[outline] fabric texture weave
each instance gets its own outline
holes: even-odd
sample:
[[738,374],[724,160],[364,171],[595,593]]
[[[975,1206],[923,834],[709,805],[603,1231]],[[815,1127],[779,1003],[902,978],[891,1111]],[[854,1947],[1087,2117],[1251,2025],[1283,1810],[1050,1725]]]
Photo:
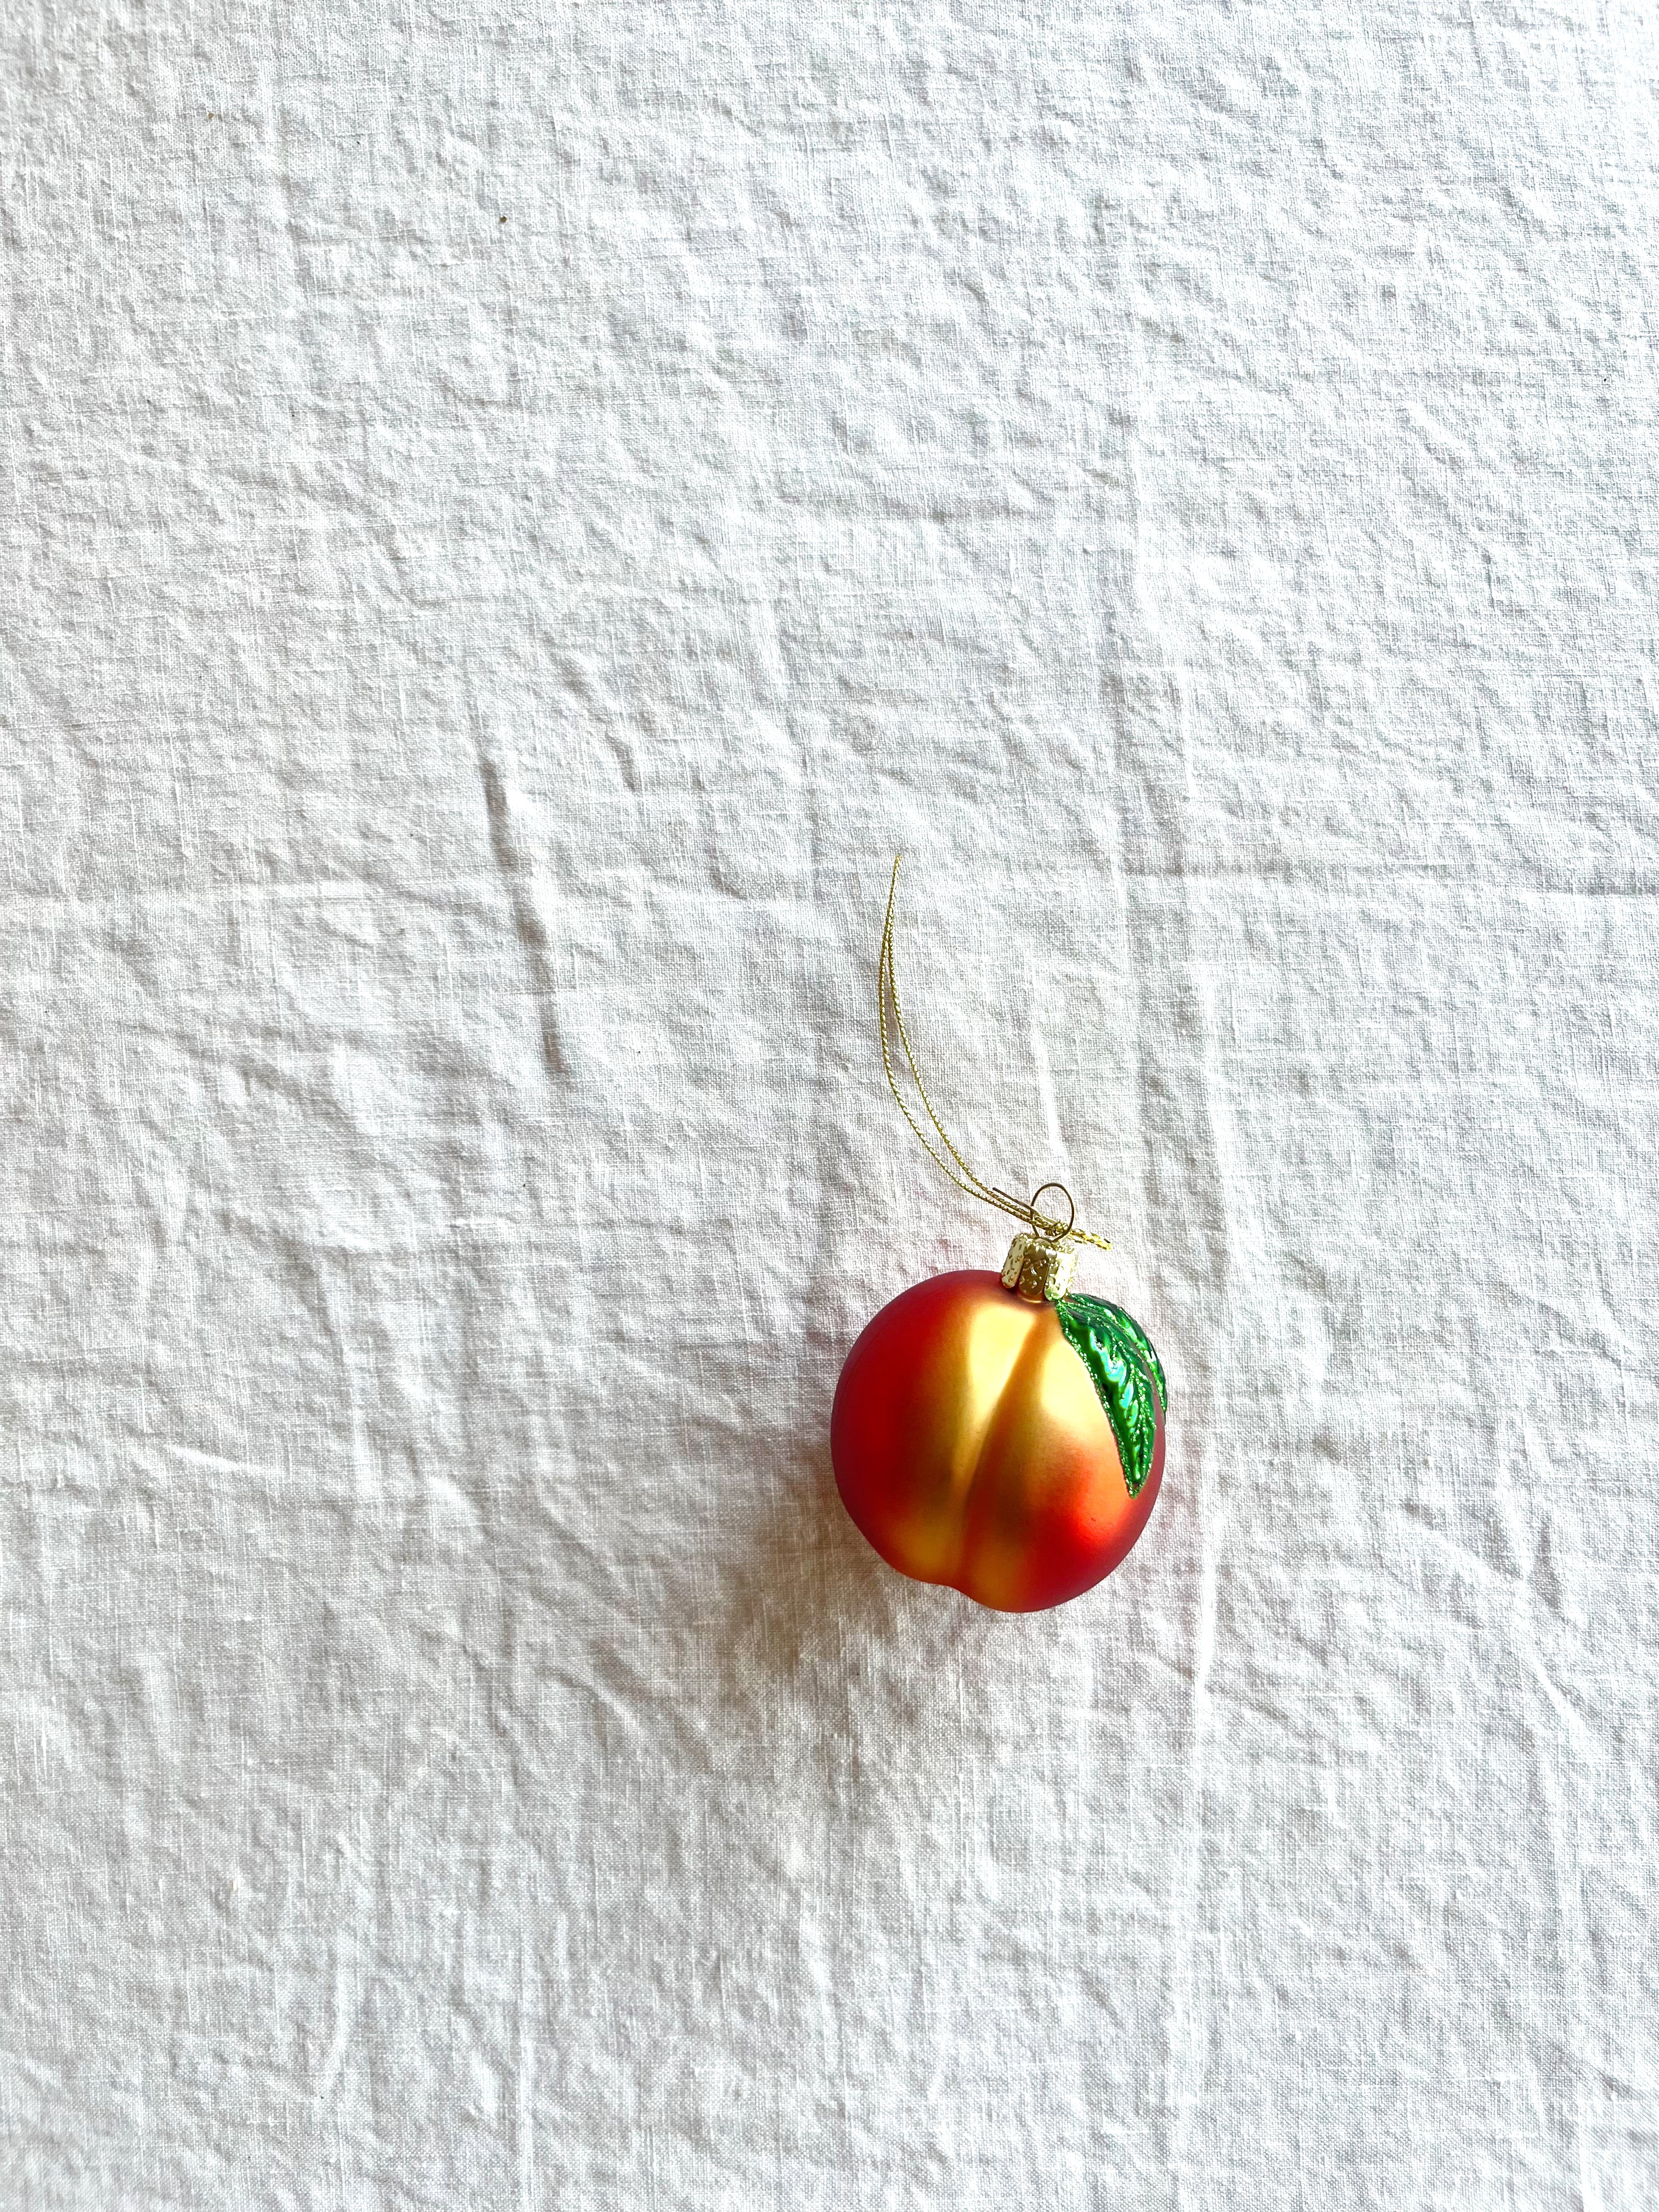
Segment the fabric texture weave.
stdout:
[[[0,19],[4,413],[0,1474],[5,1733],[0,2205],[49,2212],[556,2207],[596,2212],[1255,2212],[1261,2207],[1621,2212],[1659,2202],[1659,707],[1653,660],[1659,507],[1659,16],[1634,0],[1382,0],[1370,9],[1112,0],[402,4],[21,0]],[[839,1362],[878,1305],[929,1273],[1001,1264],[1010,1227],[939,1177],[894,1112],[875,1048],[875,959],[891,854],[906,852],[898,954],[918,1055],[965,1156],[1006,1188],[1061,1178],[1115,1248],[1077,1278],[1143,1322],[1170,1380],[1168,1469],[1146,1538],[1097,1594],[1012,1621],[887,1571],[838,1507],[826,1433]]]

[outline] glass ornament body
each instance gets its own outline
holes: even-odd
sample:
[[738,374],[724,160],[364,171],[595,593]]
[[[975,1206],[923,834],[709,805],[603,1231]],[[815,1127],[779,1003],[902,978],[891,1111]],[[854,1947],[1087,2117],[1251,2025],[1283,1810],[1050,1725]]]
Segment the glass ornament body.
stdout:
[[933,1278],[903,1292],[877,1314],[852,1347],[838,1382],[831,1417],[831,1456],[839,1492],[854,1522],[885,1561],[911,1578],[953,1587],[990,1609],[1018,1613],[1050,1608],[1091,1589],[1121,1562],[1147,1523],[1160,1488],[1165,1449],[1162,1376],[1137,1375],[1157,1415],[1149,1466],[1132,1492],[1116,1436],[1095,1382],[1050,1303],[1030,1301],[992,1272],[963,1271]]

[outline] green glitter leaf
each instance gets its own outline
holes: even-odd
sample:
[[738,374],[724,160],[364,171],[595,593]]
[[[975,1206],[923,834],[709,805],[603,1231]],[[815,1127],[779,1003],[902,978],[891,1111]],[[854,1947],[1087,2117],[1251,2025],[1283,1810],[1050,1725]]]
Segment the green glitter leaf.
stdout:
[[1167,1407],[1167,1391],[1162,1365],[1140,1326],[1121,1309],[1106,1300],[1079,1293],[1060,1301],[1055,1310],[1065,1336],[1086,1368],[1116,1437],[1128,1495],[1137,1497],[1151,1472],[1156,1450],[1158,1415]]

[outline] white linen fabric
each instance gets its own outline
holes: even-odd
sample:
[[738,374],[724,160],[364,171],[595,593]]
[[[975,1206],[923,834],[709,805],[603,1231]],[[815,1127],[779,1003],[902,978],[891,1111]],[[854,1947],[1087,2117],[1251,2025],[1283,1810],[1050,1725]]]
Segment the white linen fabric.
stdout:
[[[1,2204],[59,2208],[1635,2208],[1659,2202],[1659,1292],[1653,1264],[1658,1101],[1659,15],[1632,0],[1132,5],[1126,0],[391,4],[22,0],[4,12],[4,1024]],[[923,1065],[970,1161],[1004,1185],[1062,1177],[1117,1249],[1080,1278],[1144,1320],[1172,1380],[1170,1464],[1148,1535],[1102,1589],[1049,1615],[1004,1619],[884,1567],[838,1506],[826,1430],[840,1361],[878,1306],[927,1273],[1000,1262],[1009,1228],[935,1175],[886,1096],[874,1042],[874,957],[891,853],[908,854],[900,952]]]

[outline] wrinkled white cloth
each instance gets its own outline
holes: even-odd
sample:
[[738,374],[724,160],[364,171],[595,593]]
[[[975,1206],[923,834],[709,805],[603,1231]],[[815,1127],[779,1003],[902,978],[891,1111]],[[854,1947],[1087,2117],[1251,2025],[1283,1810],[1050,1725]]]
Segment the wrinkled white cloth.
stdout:
[[[1063,0],[404,6],[25,0],[0,23],[4,185],[3,1286],[0,1517],[5,1694],[0,2203],[8,2208],[638,2208],[677,2212],[1638,2209],[1659,2199],[1659,1294],[1653,1262],[1658,1101],[1659,23],[1630,0],[1328,9]],[[886,1095],[874,1041],[874,962],[890,854],[909,856],[899,946],[919,1054],[969,1159],[1017,1189],[1059,1176],[1116,1249],[1081,1276],[1144,1320],[1174,1392],[1164,1493],[1131,1561],[1083,1601],[1011,1621],[883,1567],[838,1507],[825,1430],[840,1360],[878,1304],[931,1271],[1000,1263],[1008,1227],[936,1176]]]

